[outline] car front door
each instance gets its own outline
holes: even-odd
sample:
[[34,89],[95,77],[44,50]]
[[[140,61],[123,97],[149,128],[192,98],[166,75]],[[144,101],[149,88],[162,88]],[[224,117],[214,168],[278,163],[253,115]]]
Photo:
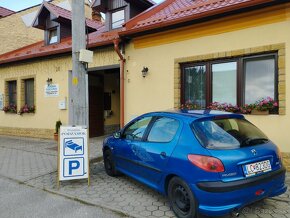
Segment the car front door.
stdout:
[[148,126],[152,119],[152,117],[150,116],[144,116],[146,117],[141,117],[141,118],[134,121],[127,126],[122,133],[121,137],[116,144],[114,148],[114,152],[116,160],[116,167],[122,171],[133,176],[138,175],[139,175],[140,167],[133,151],[137,147],[138,147],[140,142],[143,138]]
[[182,128],[181,122],[176,119],[168,117],[156,117],[152,122],[145,136],[145,139],[139,142],[138,146],[132,149],[136,160],[139,161],[139,165],[142,166],[142,170],[140,172],[145,179],[153,186],[157,185],[160,181],[166,170],[167,163],[178,141],[179,136]]

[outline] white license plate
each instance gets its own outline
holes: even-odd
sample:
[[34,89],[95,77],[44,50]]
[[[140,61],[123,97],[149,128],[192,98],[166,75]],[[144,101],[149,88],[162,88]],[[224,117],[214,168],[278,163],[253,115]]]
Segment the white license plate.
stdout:
[[260,173],[267,172],[272,170],[271,168],[271,164],[269,160],[265,160],[265,161],[258,162],[250,164],[245,165],[243,166],[246,178],[247,177],[252,176]]

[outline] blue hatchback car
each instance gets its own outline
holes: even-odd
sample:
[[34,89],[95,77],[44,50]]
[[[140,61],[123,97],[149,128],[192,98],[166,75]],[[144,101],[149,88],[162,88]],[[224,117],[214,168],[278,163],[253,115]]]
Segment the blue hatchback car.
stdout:
[[237,212],[246,205],[265,198],[280,195],[286,191],[285,180],[285,169],[282,164],[281,154],[277,146],[272,142],[256,127],[245,119],[243,115],[206,110],[197,110],[195,111],[184,111],[156,112],[145,114],[131,121],[120,131],[104,140],[103,149],[104,162],[106,173],[111,176],[116,176],[123,173],[147,185],[168,197],[173,210],[177,217],[185,218],[196,217],[198,213],[210,216],[219,216]]

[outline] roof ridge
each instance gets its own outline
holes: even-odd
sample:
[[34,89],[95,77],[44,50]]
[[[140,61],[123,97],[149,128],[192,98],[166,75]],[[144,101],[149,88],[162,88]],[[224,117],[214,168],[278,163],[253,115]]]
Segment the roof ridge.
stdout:
[[[231,1],[229,0],[210,0],[206,1],[200,1],[195,5],[188,7],[187,7],[180,9],[173,10],[171,14],[178,15],[176,14],[182,13],[186,11],[190,11],[194,9],[198,9],[204,7],[214,4],[222,2]],[[157,18],[155,17],[150,17],[147,19],[137,22],[137,26],[140,25],[157,20],[161,20],[168,17],[168,15],[162,15]],[[240,0],[242,1],[244,0]]]
[[[59,6],[51,3],[49,2],[44,2],[44,5],[46,3],[50,6],[56,7],[62,9],[60,10],[64,10],[72,14],[72,11],[69,10]],[[89,18],[85,17],[85,19],[99,24],[101,24],[103,23]]]
[[16,12],[12,10],[2,6],[0,6],[0,8],[4,9],[11,12],[15,13]]
[[[124,24],[125,27],[130,29],[131,28],[135,26],[139,21],[139,20],[143,18],[144,15],[148,16],[148,14],[153,14],[157,11],[159,11],[163,9],[175,1],[176,0],[166,0],[158,4],[154,5],[141,13],[131,19]],[[134,23],[132,22],[137,21]]]

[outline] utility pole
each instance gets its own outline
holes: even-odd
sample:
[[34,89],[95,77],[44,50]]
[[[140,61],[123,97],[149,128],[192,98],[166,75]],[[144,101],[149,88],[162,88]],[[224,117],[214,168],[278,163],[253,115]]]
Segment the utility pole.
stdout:
[[72,0],[72,67],[72,73],[71,80],[69,86],[70,93],[69,119],[69,125],[75,125],[88,126],[88,109],[87,86],[87,78],[85,65],[79,61],[80,49],[86,49],[86,34],[85,11],[85,7],[84,0]]

